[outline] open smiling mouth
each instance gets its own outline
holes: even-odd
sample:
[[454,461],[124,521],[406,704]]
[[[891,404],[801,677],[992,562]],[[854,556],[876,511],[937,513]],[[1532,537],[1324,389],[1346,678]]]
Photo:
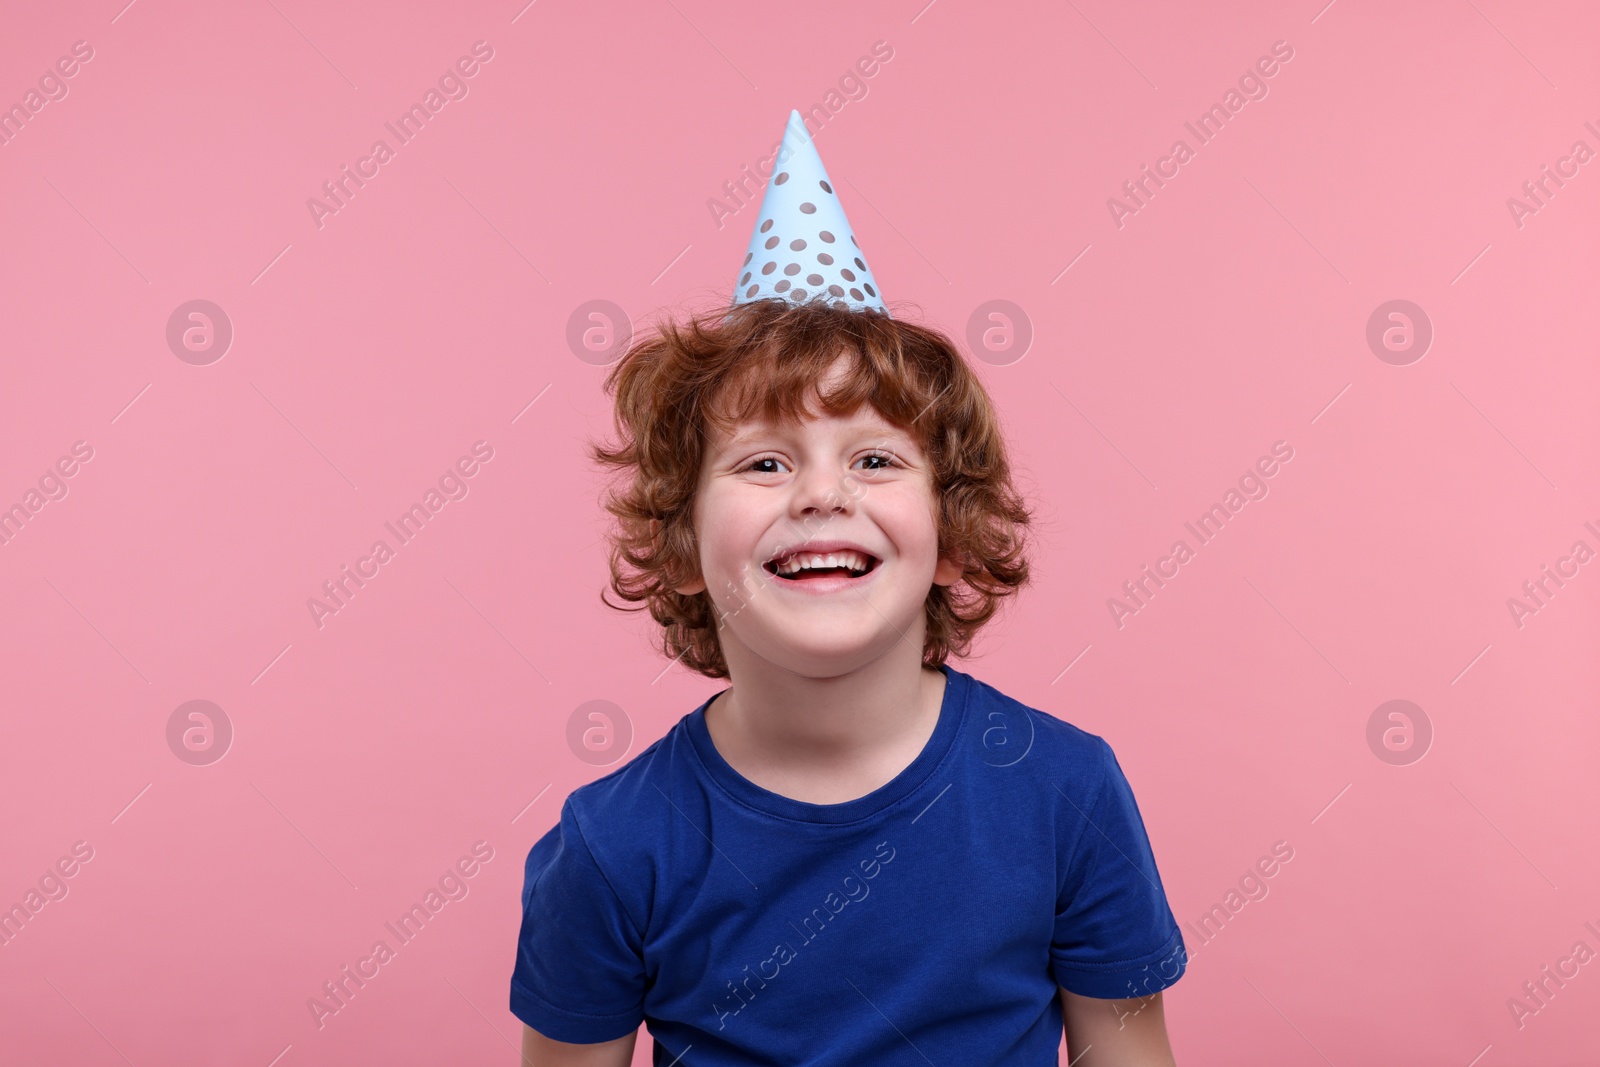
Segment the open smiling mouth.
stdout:
[[827,578],[851,578],[860,577],[872,572],[880,562],[877,558],[863,553],[841,552],[817,556],[802,556],[769,561],[763,565],[764,569],[779,578],[790,581],[806,581]]

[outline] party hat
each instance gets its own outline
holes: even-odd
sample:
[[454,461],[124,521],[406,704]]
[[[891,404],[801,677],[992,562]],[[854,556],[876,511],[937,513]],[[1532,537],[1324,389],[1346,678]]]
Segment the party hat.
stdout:
[[874,309],[889,314],[822,161],[797,109],[790,115],[735,288],[734,305],[775,297],[799,303],[819,298],[857,310]]

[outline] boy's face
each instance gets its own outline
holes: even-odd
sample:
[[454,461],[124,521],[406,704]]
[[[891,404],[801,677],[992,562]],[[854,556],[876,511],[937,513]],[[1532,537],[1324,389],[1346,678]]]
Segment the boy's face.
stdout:
[[[924,602],[932,584],[951,585],[962,574],[957,564],[937,557],[937,507],[929,462],[912,435],[891,425],[867,403],[850,416],[809,418],[798,425],[740,424],[732,433],[709,442],[700,477],[694,516],[702,577],[676,591],[688,595],[707,590],[715,606],[722,646],[731,671],[760,660],[808,676],[827,676],[852,670],[907,642],[919,662],[925,631]],[[827,576],[795,579],[775,575],[770,560],[809,542],[849,541],[874,559],[863,578],[831,572]]]

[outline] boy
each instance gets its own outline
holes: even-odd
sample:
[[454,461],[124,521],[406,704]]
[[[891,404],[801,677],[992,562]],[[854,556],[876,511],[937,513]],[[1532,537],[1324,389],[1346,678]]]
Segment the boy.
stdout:
[[1013,488],[997,419],[978,379],[942,334],[889,316],[798,113],[792,113],[731,306],[636,343],[610,374],[622,444],[594,455],[630,476],[606,506],[619,520],[612,551],[612,589],[627,602],[644,602],[663,628],[664,652],[691,670],[732,681],[624,766],[574,791],[528,857],[510,1008],[525,1023],[523,1059],[535,1067],[630,1064],[639,1023],[649,1024],[656,1065],[1054,1065],[1064,1032],[1075,1067],[1171,1067],[1160,992],[1182,975],[1187,957],[1130,787],[1108,743],[946,664],[1029,578],[1022,534],[1031,517]]

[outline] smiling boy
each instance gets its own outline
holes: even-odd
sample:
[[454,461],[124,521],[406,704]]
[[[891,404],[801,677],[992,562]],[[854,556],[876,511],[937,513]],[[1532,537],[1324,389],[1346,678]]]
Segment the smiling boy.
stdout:
[[948,665],[1029,577],[1023,535],[1031,516],[1014,487],[998,420],[981,383],[943,334],[889,316],[797,113],[793,114],[732,305],[637,342],[611,372],[621,443],[594,456],[629,476],[606,504],[619,521],[612,543],[612,589],[626,601],[645,604],[661,627],[664,653],[694,672],[731,681],[626,765],[574,791],[528,856],[510,1008],[525,1024],[523,1059],[536,1067],[629,1064],[641,1021],[651,1030],[656,1065],[842,1064],[1055,1065],[1063,1032],[1076,1067],[1162,1067],[1172,1064],[1160,994],[1183,974],[1186,958],[1131,788],[1108,743]]

